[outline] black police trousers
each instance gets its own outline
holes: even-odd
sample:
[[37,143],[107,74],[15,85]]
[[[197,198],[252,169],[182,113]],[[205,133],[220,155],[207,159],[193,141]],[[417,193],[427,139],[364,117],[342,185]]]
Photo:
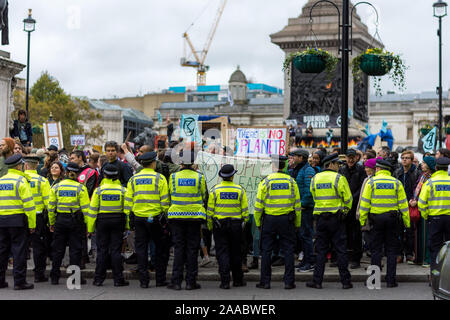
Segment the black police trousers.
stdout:
[[357,262],[359,263],[361,259],[363,254],[362,239],[362,234],[361,227],[359,219],[356,219],[356,205],[348,213],[345,219],[347,236],[347,240],[348,260],[351,262]]
[[441,215],[437,216],[427,216],[430,221],[430,238],[431,242],[430,249],[430,257],[431,261],[430,266],[432,271],[436,264],[436,258],[440,250],[445,242],[450,240],[450,215]]
[[46,260],[48,255],[46,231],[46,227],[43,214],[36,214],[36,225],[35,232],[31,236],[31,242],[33,250],[33,258],[35,267],[34,272],[36,278],[44,277],[46,268]]
[[13,259],[13,269],[14,285],[20,285],[26,282],[27,261],[28,241],[28,228],[24,227],[0,227],[0,283],[5,283],[5,275],[8,265],[9,254],[12,253]]
[[381,263],[383,255],[383,246],[387,257],[387,263],[386,282],[392,284],[396,283],[396,277],[397,257],[400,252],[401,243],[398,224],[399,224],[396,214],[390,213],[385,213],[381,214],[371,214],[373,226],[372,230],[370,231],[371,243],[370,247],[371,255],[371,264],[379,266],[381,270]]
[[121,253],[123,238],[123,234],[125,226],[125,217],[117,216],[113,217],[101,213],[97,216],[96,224],[97,246],[97,256],[94,282],[95,281],[103,282],[106,278],[107,267],[109,258],[111,258],[112,271],[115,284],[116,283],[122,281],[124,279],[123,272],[123,261]]
[[84,230],[84,224],[72,218],[71,214],[65,213],[58,213],[56,217],[56,222],[54,227],[53,240],[52,246],[53,250],[52,269],[49,276],[53,279],[60,279],[60,267],[65,254],[65,250],[68,243],[69,248],[70,264],[80,266],[82,254],[82,239]]
[[284,284],[289,285],[294,284],[295,280],[294,259],[294,253],[296,242],[295,228],[294,223],[289,221],[289,215],[274,216],[265,214],[264,220],[261,231],[261,248],[262,256],[260,282],[262,284],[270,284],[271,280],[271,258],[275,243],[278,235],[279,239],[280,249],[284,252],[285,263]]
[[241,220],[231,219],[227,219],[220,220],[221,227],[219,228],[214,227],[213,233],[216,249],[216,255],[218,260],[220,277],[223,284],[229,284],[230,280],[230,269],[231,269],[233,280],[235,283],[243,281],[243,275],[241,261],[241,239],[242,233]]
[[170,225],[172,233],[172,239],[174,246],[174,258],[172,276],[171,280],[172,284],[176,284],[181,285],[183,278],[185,263],[186,265],[186,284],[195,285],[198,272],[198,258],[201,238],[200,235],[201,221],[190,221],[174,219],[170,219]]
[[325,268],[325,264],[327,260],[327,254],[331,244],[332,244],[337,256],[337,261],[341,282],[343,284],[349,284],[351,281],[351,276],[348,267],[348,263],[346,243],[346,226],[344,221],[340,221],[337,214],[322,213],[317,217],[316,230],[316,245],[317,257],[313,277],[313,282],[317,284],[322,284]]
[[153,240],[155,244],[156,255],[155,268],[156,274],[155,272],[156,283],[162,283],[166,281],[166,274],[170,250],[170,240],[168,235],[164,231],[160,223],[155,218],[152,223],[147,222],[147,218],[135,216],[135,249],[137,257],[139,277],[141,284],[148,284],[149,282],[148,260],[149,250],[149,244],[150,240]]

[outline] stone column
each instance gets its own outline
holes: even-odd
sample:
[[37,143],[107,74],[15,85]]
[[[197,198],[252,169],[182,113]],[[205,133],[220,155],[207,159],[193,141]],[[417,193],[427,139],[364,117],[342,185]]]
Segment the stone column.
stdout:
[[14,110],[13,99],[13,92],[15,84],[15,81],[13,81],[13,77],[22,71],[25,67],[25,65],[15,62],[9,59],[10,55],[8,52],[0,51],[0,137],[9,137],[9,128],[12,127],[12,123],[11,114]]

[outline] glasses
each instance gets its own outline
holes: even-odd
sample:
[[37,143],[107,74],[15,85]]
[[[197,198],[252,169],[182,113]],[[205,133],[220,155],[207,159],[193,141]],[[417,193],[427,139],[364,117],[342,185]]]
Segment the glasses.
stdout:
[[401,157],[402,160],[411,160],[411,158],[409,157]]

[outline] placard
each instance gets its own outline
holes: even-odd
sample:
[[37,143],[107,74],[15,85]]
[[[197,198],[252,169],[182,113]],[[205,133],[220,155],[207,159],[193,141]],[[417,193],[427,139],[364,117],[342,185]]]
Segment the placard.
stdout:
[[288,146],[287,139],[287,128],[238,128],[236,132],[235,149],[235,156],[258,158],[268,158],[271,154],[286,155],[286,147]]
[[61,123],[59,122],[45,122],[47,123],[43,123],[43,126],[45,145],[47,149],[50,145],[55,145],[58,149],[58,150],[63,148],[64,147],[63,142],[63,138],[61,130]]
[[76,146],[74,145],[80,146],[84,146],[85,144],[85,135],[72,135],[70,136],[71,144],[72,146]]

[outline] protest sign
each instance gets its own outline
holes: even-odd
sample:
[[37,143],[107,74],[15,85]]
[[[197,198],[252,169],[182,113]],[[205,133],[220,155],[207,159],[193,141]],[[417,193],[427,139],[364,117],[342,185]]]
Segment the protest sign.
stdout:
[[189,142],[193,142],[200,143],[202,142],[201,131],[199,128],[199,120],[198,122],[199,115],[182,115],[181,119],[180,132],[180,137],[184,139],[184,141]]
[[242,186],[246,191],[250,215],[253,214],[257,193],[258,186],[261,180],[272,173],[272,162],[269,160],[264,160],[248,159],[236,157],[229,157],[203,152],[199,152],[196,161],[199,166],[199,169],[205,177],[208,190],[211,190],[215,185],[220,183],[222,179],[218,175],[221,168],[224,164],[232,164],[236,170],[238,170],[234,177],[234,182]]
[[72,135],[70,136],[71,144],[72,146],[76,146],[74,145],[80,146],[84,146],[85,144],[85,135]]
[[236,143],[235,156],[259,158],[268,158],[271,154],[284,155],[286,154],[286,147],[288,146],[287,139],[287,128],[238,128],[236,134]]
[[43,124],[44,137],[45,143],[45,147],[47,148],[51,145],[55,145],[58,149],[62,149],[64,147],[63,142],[63,138],[61,130],[61,123],[59,122],[47,122]]

